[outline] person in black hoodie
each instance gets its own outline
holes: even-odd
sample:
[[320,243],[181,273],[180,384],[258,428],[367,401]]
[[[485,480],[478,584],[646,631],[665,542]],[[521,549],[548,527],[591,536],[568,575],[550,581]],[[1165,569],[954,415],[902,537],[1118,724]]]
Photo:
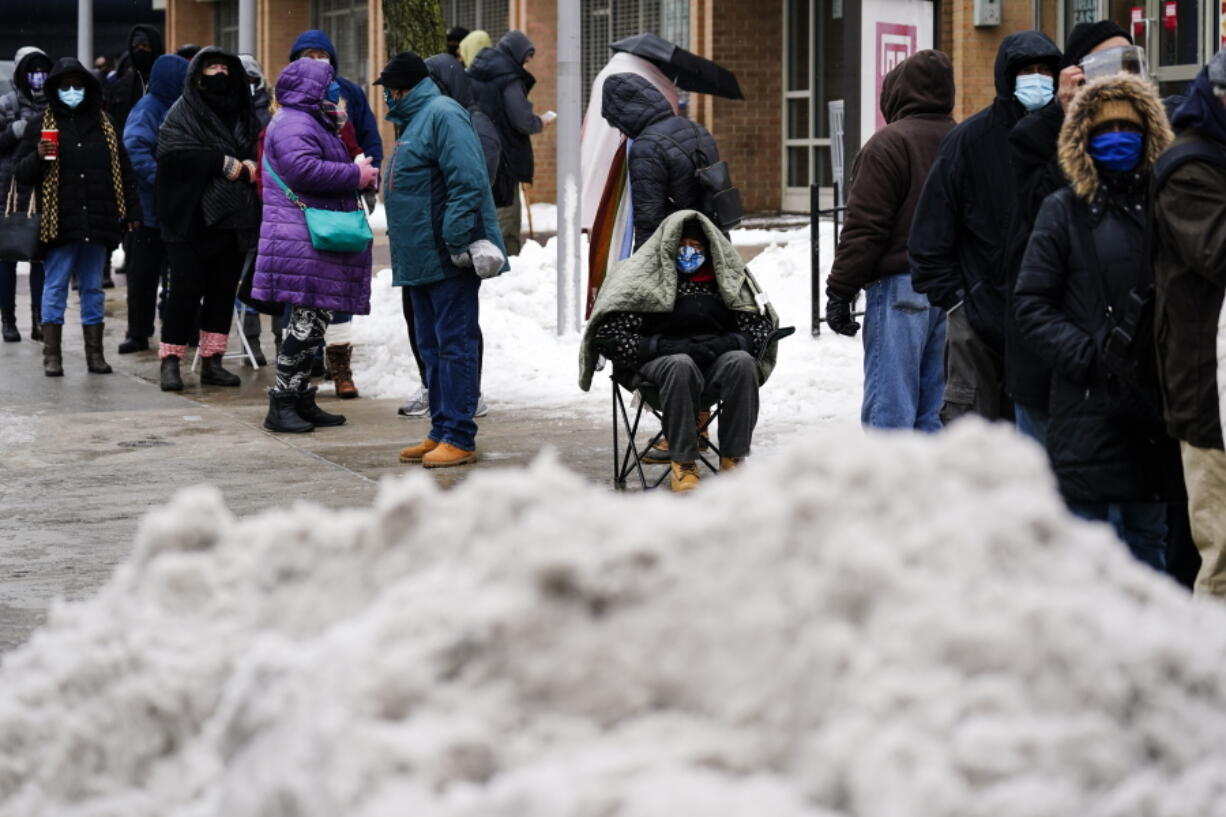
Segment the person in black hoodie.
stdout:
[[919,199],[907,244],[914,288],[947,313],[944,404],[940,414],[944,424],[972,411],[990,420],[1012,416],[1003,394],[1003,366],[1005,291],[1004,258],[1017,192],[1008,143],[1009,132],[1027,112],[1042,107],[1054,96],[1054,77],[1062,52],[1040,31],[1025,31],[1008,35],[1000,45],[995,64],[996,97],[990,105],[956,126],[944,141]]
[[507,169],[514,184],[513,201],[504,204],[496,201],[500,227],[509,256],[519,255],[521,247],[521,209],[518,185],[522,183],[531,184],[534,176],[534,155],[530,136],[543,130],[544,121],[534,114],[532,105],[526,98],[537,80],[525,67],[535,54],[534,44],[521,32],[513,29],[503,36],[494,48],[481,49],[468,70],[477,104],[496,125],[507,160]]
[[[62,331],[70,275],[77,276],[87,364],[90,373],[111,373],[103,353],[105,296],[101,284],[107,253],[118,245],[124,233],[139,227],[142,217],[133,173],[116,124],[102,109],[102,90],[93,74],[73,58],[57,60],[45,84],[48,103],[40,121],[27,128],[15,174],[19,183],[36,187],[38,192],[41,242],[47,247],[42,311],[45,375],[62,376]],[[58,144],[40,138],[43,130],[58,130]]]
[[705,192],[694,175],[700,161],[710,165],[719,161],[719,152],[713,137],[702,125],[674,113],[668,101],[650,81],[636,74],[624,73],[609,75],[602,86],[602,117],[634,142],[629,152],[628,173],[633,210],[635,245],[636,250],[648,240],[668,215],[681,210],[695,209],[709,216]]
[[1039,209],[1046,196],[1067,184],[1056,157],[1057,143],[1066,108],[1084,83],[1084,75],[1078,63],[1090,53],[1132,44],[1130,36],[1111,20],[1090,23],[1080,23],[1069,33],[1061,65],[1055,98],[1045,106],[1023,118],[1010,132],[1009,140],[1017,182],[1018,205],[1015,211],[1006,264],[1007,306],[1005,317],[1005,388],[1013,403],[1018,430],[1043,444],[1046,436],[1051,372],[1023,341],[1013,318],[1012,295],[1023,255]]
[[238,57],[214,47],[203,48],[191,62],[182,95],[169,111],[159,132],[155,206],[171,268],[170,293],[165,309],[159,353],[162,390],[182,390],[180,363],[198,310],[200,317],[199,351],[203,362],[201,383],[225,386],[240,386],[241,379],[221,366],[234,311],[234,299],[245,256],[257,243],[260,219],[255,158],[260,125],[255,117],[246,73]]
[[144,96],[148,89],[150,74],[154,61],[165,52],[162,35],[154,26],[136,25],[130,31],[127,51],[128,67],[105,90],[105,108],[121,130],[125,127],[128,115],[139,99]]
[[1060,134],[1058,159],[1070,183],[1044,200],[1025,253],[1014,295],[1015,318],[1025,340],[1052,371],[1047,450],[1063,497],[1075,515],[1110,522],[1136,557],[1161,571],[1165,565],[1167,502],[1182,493],[1178,448],[1163,428],[1156,386],[1152,393],[1109,356],[1106,340],[1127,313],[1131,293],[1143,285],[1148,188],[1152,167],[1173,138],[1162,105],[1152,85],[1133,75],[1120,73],[1088,83],[1068,108]]

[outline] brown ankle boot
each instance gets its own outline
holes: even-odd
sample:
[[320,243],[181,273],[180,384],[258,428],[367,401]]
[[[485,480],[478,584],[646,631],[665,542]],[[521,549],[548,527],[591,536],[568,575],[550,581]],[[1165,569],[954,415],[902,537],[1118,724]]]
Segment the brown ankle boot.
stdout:
[[337,344],[327,346],[325,350],[327,362],[327,366],[331,373],[337,396],[343,399],[357,398],[360,394],[354,382],[351,367],[352,344]]
[[670,485],[672,492],[681,493],[692,491],[699,485],[700,478],[698,468],[695,462],[686,463],[673,461],[671,465],[671,476]]
[[62,362],[62,324],[42,324],[42,331],[44,342],[43,358],[44,374],[49,377],[58,377],[63,375]]
[[82,326],[87,366],[89,373],[106,374],[112,373],[112,369],[105,359],[103,351],[103,342],[104,324]]

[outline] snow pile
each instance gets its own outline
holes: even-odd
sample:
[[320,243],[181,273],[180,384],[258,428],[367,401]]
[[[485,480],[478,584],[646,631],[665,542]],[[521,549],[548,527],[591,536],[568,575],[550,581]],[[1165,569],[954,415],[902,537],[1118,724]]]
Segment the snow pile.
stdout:
[[1041,815],[1212,817],[1226,813],[1226,611],[1193,600],[1130,558],[1106,528],[1074,521],[1062,509],[1038,449],[999,429],[968,421],[939,437],[827,435],[735,475],[708,480],[692,497],[609,494],[543,460],[526,471],[478,472],[454,491],[440,491],[424,473],[385,484],[373,510],[337,513],[306,505],[238,521],[211,490],[193,489],[145,520],[134,555],[92,601],[58,607],[45,627],[0,669],[0,815],[7,817],[338,817],[595,817],[877,817],[1037,817]]

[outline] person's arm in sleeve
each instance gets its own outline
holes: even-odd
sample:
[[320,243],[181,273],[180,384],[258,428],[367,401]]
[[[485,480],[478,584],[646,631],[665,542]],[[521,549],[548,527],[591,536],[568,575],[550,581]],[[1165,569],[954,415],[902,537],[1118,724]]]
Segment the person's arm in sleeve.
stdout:
[[659,146],[653,140],[637,140],[631,145],[628,166],[628,178],[633,211],[635,250],[639,249],[651,236],[669,213],[668,198],[668,168]]
[[1086,383],[1091,379],[1096,353],[1094,339],[1069,319],[1061,307],[1067,280],[1070,246],[1071,215],[1056,196],[1044,200],[1025,252],[1014,295],[1014,316],[1025,341],[1042,360],[1075,383]]
[[594,331],[592,345],[602,355],[613,362],[615,366],[635,370],[652,358],[644,357],[647,352],[643,331],[643,319],[641,314],[631,313],[613,313],[601,322]]
[[434,115],[432,133],[439,167],[444,177],[444,186],[447,197],[443,215],[442,236],[450,255],[463,255],[468,250],[474,225],[486,197],[492,196],[485,172],[485,163],[478,139],[466,116],[446,112]]
[[929,173],[917,204],[908,239],[908,256],[912,274],[912,285],[916,291],[927,295],[932,304],[947,311],[958,305],[966,295],[958,255],[958,243],[962,216],[961,165],[957,154],[947,140]]
[[308,136],[301,134],[291,134],[278,137],[275,149],[276,161],[273,169],[287,186],[296,193],[338,196],[356,194],[361,174],[359,167],[354,162],[340,162],[323,159],[321,146]]
[[1157,200],[1158,239],[1199,275],[1219,286],[1226,286],[1226,194],[1220,185],[1221,173],[1209,170],[1201,162],[1190,162],[1175,171],[1159,193]]
[[138,192],[135,173],[128,152],[122,143],[117,145],[119,158],[126,216],[125,220],[126,224],[138,224],[144,222],[145,220]]
[[853,168],[845,220],[827,283],[827,290],[849,301],[854,300],[860,290],[871,281],[896,226],[903,197],[906,191],[906,168],[899,168],[892,152],[879,140],[872,140],[857,155]]
[[503,103],[507,118],[512,128],[525,135],[532,135],[540,132],[543,127],[542,120],[533,113],[533,106],[527,98],[522,84],[518,81],[509,83],[503,90]]
[[14,170],[14,176],[18,183],[27,186],[33,186],[41,183],[47,168],[50,163],[38,155],[37,146],[41,136],[41,129],[32,126],[27,128],[23,138],[17,147]]
[[152,127],[152,122],[143,115],[131,115],[125,127],[123,134],[123,145],[130,161],[133,173],[140,182],[150,187],[154,185],[156,179],[157,167],[156,151],[157,147],[157,129]]
[[353,89],[345,95],[348,105],[347,113],[354,129],[354,134],[365,155],[373,160],[373,165],[380,169],[384,153],[377,122],[364,92],[354,84],[347,81],[344,83]]

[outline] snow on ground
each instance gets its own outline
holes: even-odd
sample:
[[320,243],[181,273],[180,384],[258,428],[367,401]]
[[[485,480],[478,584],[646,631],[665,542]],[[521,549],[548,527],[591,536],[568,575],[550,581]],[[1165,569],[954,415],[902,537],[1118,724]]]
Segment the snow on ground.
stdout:
[[337,512],[306,504],[237,520],[213,489],[193,488],[144,520],[133,556],[92,600],[55,607],[46,625],[0,667],[0,817],[394,817],[971,817],[1217,817],[1226,814],[1226,608],[1193,599],[1132,559],[1106,528],[1075,521],[1064,511],[1039,449],[1005,430],[970,420],[941,435],[823,433],[703,486],[690,497],[609,493],[543,459],[527,470],[482,471],[448,492],[422,472],[385,482],[372,509]]
[[[528,240],[509,273],[484,283],[481,290],[481,321],[485,342],[483,390],[492,412],[485,422],[495,423],[499,407],[540,410],[543,415],[585,416],[609,419],[608,379],[598,374],[589,393],[578,390],[578,334],[556,335],[556,238],[544,246]],[[862,358],[862,342],[825,332],[818,340],[811,337],[809,230],[765,231],[757,243],[770,245],[749,265],[780,314],[782,324],[796,326],[797,334],[781,342],[777,367],[762,392],[762,410],[756,439],[758,451],[783,444],[798,430],[833,424],[848,429],[858,427]],[[355,320],[355,378],[365,395],[376,397],[405,397],[418,388],[418,378],[404,326],[399,289],[391,287],[391,271],[379,271],[372,287],[372,314]],[[827,269],[833,252],[829,224],[823,225],[822,261]]]

